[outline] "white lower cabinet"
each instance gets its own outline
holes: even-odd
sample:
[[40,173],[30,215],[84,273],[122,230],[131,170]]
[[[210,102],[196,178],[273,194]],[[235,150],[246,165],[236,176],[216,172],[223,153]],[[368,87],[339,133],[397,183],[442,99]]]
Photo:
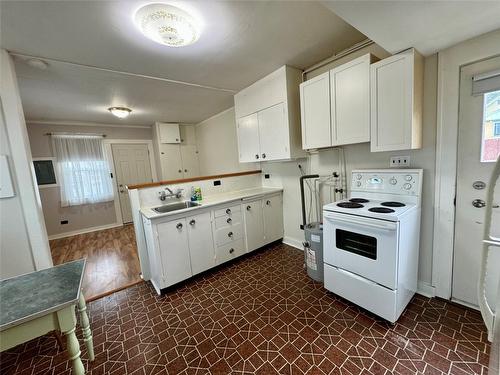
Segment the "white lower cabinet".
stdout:
[[196,209],[190,212],[190,216],[180,214],[170,217],[161,217],[150,220],[143,217],[143,224],[150,265],[152,283],[159,294],[163,289],[187,279],[195,275],[254,250],[283,237],[283,207],[282,194],[273,193],[254,199],[234,202],[230,204],[223,204],[215,206],[211,209],[205,208]]
[[185,218],[158,224],[156,228],[158,235],[158,241],[163,272],[163,278],[165,286],[172,285],[188,278],[192,276],[191,264],[189,251],[188,234],[188,230],[186,226],[186,220]]
[[191,269],[193,275],[203,272],[215,266],[215,260],[213,244],[212,229],[212,221],[210,211],[196,216],[187,217],[186,221],[188,225],[188,230],[189,252],[191,263]]

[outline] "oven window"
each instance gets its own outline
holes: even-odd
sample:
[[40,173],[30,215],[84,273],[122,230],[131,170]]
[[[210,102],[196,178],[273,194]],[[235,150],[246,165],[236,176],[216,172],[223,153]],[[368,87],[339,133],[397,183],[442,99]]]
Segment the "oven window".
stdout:
[[360,234],[339,229],[336,229],[336,247],[343,250],[362,256],[366,257],[370,259],[376,260],[377,256],[377,240],[376,238]]

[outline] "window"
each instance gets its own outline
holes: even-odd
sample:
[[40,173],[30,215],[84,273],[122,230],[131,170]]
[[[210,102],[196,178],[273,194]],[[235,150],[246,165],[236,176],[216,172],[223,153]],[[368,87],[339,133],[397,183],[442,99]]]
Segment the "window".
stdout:
[[483,94],[483,126],[482,139],[481,162],[495,162],[500,154],[500,90],[494,91]]
[[61,190],[61,207],[112,201],[114,198],[112,185],[107,162],[104,157],[102,141],[102,137],[98,136],[80,136],[52,135],[52,142],[57,159],[57,167],[60,180]]

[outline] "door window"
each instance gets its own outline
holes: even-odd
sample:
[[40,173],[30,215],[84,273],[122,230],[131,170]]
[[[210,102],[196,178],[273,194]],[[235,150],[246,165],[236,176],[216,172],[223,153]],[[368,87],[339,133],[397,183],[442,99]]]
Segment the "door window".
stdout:
[[483,94],[483,110],[482,139],[481,158],[481,162],[495,162],[500,154],[500,90],[491,92]]

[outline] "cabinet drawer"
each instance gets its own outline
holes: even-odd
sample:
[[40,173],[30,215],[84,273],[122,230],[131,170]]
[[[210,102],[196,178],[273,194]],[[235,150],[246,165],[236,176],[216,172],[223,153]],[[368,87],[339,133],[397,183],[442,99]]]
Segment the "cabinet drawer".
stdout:
[[233,227],[237,224],[240,224],[242,220],[240,211],[236,211],[238,212],[232,212],[231,215],[227,215],[220,217],[216,217],[215,221],[215,225],[216,229],[222,228],[225,227]]
[[243,230],[242,223],[238,224],[219,229],[216,230],[216,245],[221,246],[235,241],[242,238],[242,234]]
[[232,215],[236,212],[240,212],[240,205],[234,205],[236,206],[232,206],[219,209],[214,211],[215,213],[215,217],[218,218],[216,217],[228,216],[228,217]]
[[244,243],[243,239],[239,239],[229,244],[217,247],[216,252],[216,261],[217,265],[221,264],[244,254],[245,252]]

